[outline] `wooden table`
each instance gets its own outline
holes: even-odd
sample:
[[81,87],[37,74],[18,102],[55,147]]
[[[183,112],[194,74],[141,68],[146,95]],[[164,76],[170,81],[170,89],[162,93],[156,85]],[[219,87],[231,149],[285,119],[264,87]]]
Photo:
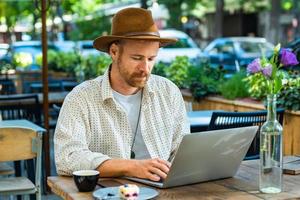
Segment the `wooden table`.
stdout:
[[29,128],[35,130],[37,132],[43,132],[47,131],[43,128],[39,126],[28,120],[22,119],[24,120],[0,120],[0,127],[20,127]]
[[[49,92],[48,94],[48,98],[49,104],[62,104],[65,98],[69,92],[67,91],[63,92]],[[12,97],[16,96],[16,97],[24,95],[25,94],[15,94],[11,95],[1,95],[1,97]],[[42,106],[43,100],[43,95],[42,93],[38,93],[39,102]],[[24,101],[24,103],[32,104],[33,102],[30,100],[26,100],[28,101]],[[2,104],[6,105],[11,103],[5,102],[1,102],[1,106]],[[12,101],[11,104],[12,104],[16,103]]]
[[[232,178],[184,186],[167,189],[158,189],[160,195],[155,199],[170,200],[182,199],[187,200],[210,199],[240,199],[238,200],[249,199],[291,199],[300,198],[300,175],[284,175],[284,187],[283,192],[276,194],[263,194],[258,191],[258,160],[253,160],[249,161],[243,161],[236,175]],[[73,181],[72,177],[48,177],[47,182],[52,191],[56,194],[65,199],[72,200],[93,200],[92,192],[83,193],[79,193]],[[131,181],[120,179],[110,179],[121,184],[130,183]],[[106,180],[101,179],[100,182],[103,186]],[[104,185],[108,187],[112,185]],[[96,189],[99,189],[98,185]]]

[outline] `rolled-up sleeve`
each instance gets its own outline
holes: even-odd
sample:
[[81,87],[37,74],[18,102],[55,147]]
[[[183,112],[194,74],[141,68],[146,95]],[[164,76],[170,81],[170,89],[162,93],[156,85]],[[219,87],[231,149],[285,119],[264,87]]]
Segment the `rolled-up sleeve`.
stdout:
[[102,163],[111,157],[98,152],[93,152],[89,149],[89,145],[91,138],[90,128],[89,121],[87,114],[82,111],[87,109],[86,105],[84,102],[84,98],[70,94],[65,100],[60,112],[54,137],[54,150],[55,160],[57,172],[60,175],[71,175],[73,171],[87,169],[95,169]]

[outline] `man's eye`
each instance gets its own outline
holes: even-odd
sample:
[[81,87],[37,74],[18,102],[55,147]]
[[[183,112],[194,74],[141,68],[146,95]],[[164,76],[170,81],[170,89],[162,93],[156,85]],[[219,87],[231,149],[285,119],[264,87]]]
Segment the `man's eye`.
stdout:
[[141,60],[141,58],[139,57],[132,57],[132,59],[137,60]]

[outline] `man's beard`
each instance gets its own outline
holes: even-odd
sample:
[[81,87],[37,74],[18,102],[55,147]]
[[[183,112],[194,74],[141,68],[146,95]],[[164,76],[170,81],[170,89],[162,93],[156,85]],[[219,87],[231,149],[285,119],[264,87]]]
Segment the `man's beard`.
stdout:
[[143,88],[146,84],[149,78],[150,74],[151,73],[147,74],[144,72],[135,72],[131,74],[125,68],[122,64],[122,62],[120,58],[118,61],[118,68],[119,72],[124,80],[125,80],[127,84],[133,87],[139,88]]

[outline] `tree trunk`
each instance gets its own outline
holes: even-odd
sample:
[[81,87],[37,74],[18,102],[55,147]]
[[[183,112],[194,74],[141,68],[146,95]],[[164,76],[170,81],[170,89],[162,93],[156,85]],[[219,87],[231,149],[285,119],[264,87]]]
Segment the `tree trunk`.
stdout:
[[147,1],[148,0],[141,0],[141,8],[147,9],[148,8]]
[[37,35],[35,25],[38,19],[38,16],[34,11],[33,16],[33,20],[32,24],[33,24],[32,36],[32,40],[37,40]]
[[63,36],[64,40],[68,40],[69,39],[68,34],[67,23],[63,18],[63,9],[61,5],[61,4],[56,5],[58,6],[57,9],[57,15],[61,18],[63,26]]
[[223,33],[223,21],[224,9],[223,11],[224,7],[224,0],[216,0],[216,4],[215,21],[215,37],[222,37]]
[[272,5],[270,16],[270,23],[268,23],[269,27],[266,29],[268,30],[267,35],[268,40],[274,44],[278,43],[280,40],[280,25],[279,21],[280,13],[280,1],[276,0],[271,0],[271,7]]

